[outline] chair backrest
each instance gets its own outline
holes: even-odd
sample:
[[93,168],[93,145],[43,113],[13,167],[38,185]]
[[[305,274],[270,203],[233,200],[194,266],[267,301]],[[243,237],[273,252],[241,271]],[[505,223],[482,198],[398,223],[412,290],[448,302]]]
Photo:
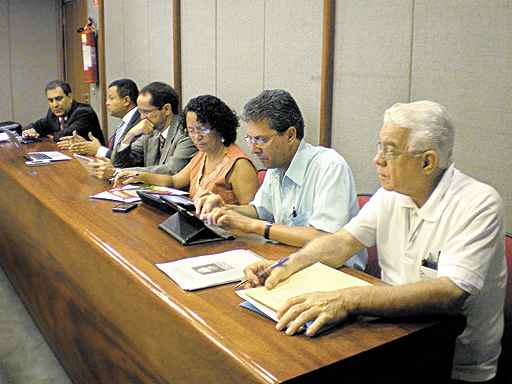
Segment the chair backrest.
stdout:
[[505,252],[508,274],[506,290],[506,296],[504,310],[505,323],[504,326],[504,332],[502,342],[502,349],[498,365],[498,372],[496,378],[496,383],[501,384],[510,383],[510,379],[512,376],[512,234],[505,234]]
[[506,326],[508,323],[508,327],[510,327],[509,332],[512,332],[512,234],[506,234],[505,239],[505,253],[507,265],[508,277],[506,291],[506,298],[504,312],[505,310],[505,316]]
[[[378,258],[377,250],[376,246],[372,246],[374,247],[367,248],[368,256],[368,260],[365,272],[373,276],[380,278],[381,274],[381,270],[379,265]],[[370,199],[372,195],[370,194],[358,194],[358,202],[359,208],[362,208]]]
[[361,208],[368,202],[372,195],[370,194],[358,194],[357,199],[358,197],[358,202],[359,208]]
[[266,173],[267,170],[265,169],[261,169],[257,171],[257,174],[260,187],[261,186],[264,180]]

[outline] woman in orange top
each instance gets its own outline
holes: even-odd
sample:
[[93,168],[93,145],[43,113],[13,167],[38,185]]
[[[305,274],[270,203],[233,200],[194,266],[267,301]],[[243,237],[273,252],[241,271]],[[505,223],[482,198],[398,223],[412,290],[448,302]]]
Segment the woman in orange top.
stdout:
[[234,142],[236,138],[236,130],[239,125],[237,116],[223,101],[214,96],[204,95],[191,99],[183,111],[185,122],[184,126],[199,152],[184,169],[174,175],[164,175],[152,173],[126,170],[119,173],[116,178],[116,184],[125,184],[139,182],[176,188],[188,188],[192,198],[200,196],[206,193],[214,193],[220,195],[227,204],[248,204],[253,198],[259,186],[256,170],[254,166],[245,154]]

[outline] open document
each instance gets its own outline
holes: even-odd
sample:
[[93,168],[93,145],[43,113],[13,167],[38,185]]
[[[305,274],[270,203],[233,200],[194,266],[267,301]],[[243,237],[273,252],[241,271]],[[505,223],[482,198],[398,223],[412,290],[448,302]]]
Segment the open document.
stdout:
[[277,312],[285,303],[288,299],[296,296],[314,292],[327,291],[333,291],[341,289],[353,287],[367,286],[372,285],[365,281],[338,270],[318,262],[292,275],[286,280],[269,290],[263,286],[259,287],[235,291],[244,301],[241,306],[271,319],[277,322]]
[[138,190],[136,186],[129,184],[121,188],[116,188],[112,189],[89,196],[93,199],[106,200],[120,202],[131,203],[141,201],[136,192]]
[[91,198],[96,199],[130,203],[137,202],[141,200],[137,193],[138,191],[142,191],[157,195],[169,195],[176,199],[180,199],[186,202],[193,205],[192,201],[184,196],[188,194],[187,192],[172,188],[160,186],[148,185],[138,185],[128,184],[122,187],[110,189],[106,191],[90,196]]
[[242,279],[244,275],[243,270],[246,266],[254,262],[261,260],[260,256],[249,250],[243,249],[238,249],[221,253],[188,258],[172,262],[155,264],[156,266],[171,278],[184,290],[195,290],[238,281]]

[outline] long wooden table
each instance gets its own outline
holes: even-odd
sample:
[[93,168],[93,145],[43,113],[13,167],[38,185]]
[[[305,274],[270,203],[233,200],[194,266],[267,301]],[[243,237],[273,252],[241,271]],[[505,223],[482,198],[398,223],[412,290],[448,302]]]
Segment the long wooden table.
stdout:
[[[396,320],[361,318],[346,323],[324,336],[309,338],[303,335],[290,337],[276,331],[272,322],[239,307],[240,299],[233,293],[233,284],[193,292],[183,291],[155,267],[155,263],[238,248],[247,248],[269,258],[276,259],[292,252],[292,247],[268,244],[257,238],[244,238],[202,246],[184,247],[156,227],[167,215],[148,207],[140,207],[128,214],[116,214],[111,211],[113,202],[91,200],[88,196],[109,188],[105,184],[89,176],[76,160],[39,167],[27,167],[11,145],[3,142],[0,146],[0,263],[34,320],[73,381],[77,383],[305,383],[334,382],[367,383],[378,381],[410,382],[414,377],[437,382],[449,376],[454,337],[461,329],[463,321],[459,318]],[[45,142],[27,146],[32,150],[55,150],[53,143]],[[375,283],[380,281],[353,270],[352,273]]]

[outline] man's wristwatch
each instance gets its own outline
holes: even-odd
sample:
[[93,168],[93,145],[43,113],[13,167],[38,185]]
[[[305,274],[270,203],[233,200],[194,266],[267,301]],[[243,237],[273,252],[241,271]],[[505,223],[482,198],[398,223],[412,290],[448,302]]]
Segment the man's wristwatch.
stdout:
[[264,237],[265,239],[270,240],[269,236],[270,234],[270,228],[272,227],[272,223],[267,223],[269,222],[265,223],[264,233]]

